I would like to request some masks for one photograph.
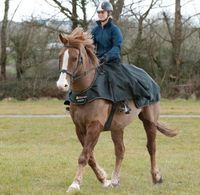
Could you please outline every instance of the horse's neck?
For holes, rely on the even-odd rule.
[[[78,79],[73,82],[72,81],[71,87],[72,91],[77,93],[80,92],[87,90],[91,85],[94,79],[96,71],[95,67],[91,63],[87,63],[87,65],[83,65],[81,69],[77,72],[77,75],[81,75],[83,76],[79,78],[81,79]],[[92,70],[90,69],[95,68]],[[88,71],[90,72],[87,72]],[[85,74],[87,75],[84,75]]]

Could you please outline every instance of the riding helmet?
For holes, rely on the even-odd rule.
[[[104,1],[100,3],[97,9],[97,13],[99,11],[113,11],[113,7],[111,3],[108,1]]]

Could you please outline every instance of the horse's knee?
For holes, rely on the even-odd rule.
[[[88,159],[86,155],[80,155],[79,159],[78,160],[78,164],[81,164],[82,166],[86,166],[88,162]]]
[[[90,159],[89,158],[88,163],[91,167],[95,167],[96,166],[96,162],[94,160]]]

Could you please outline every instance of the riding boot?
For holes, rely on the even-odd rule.
[[[68,95],[69,92],[67,92],[66,97],[64,103],[65,106],[66,104],[66,112],[69,112],[70,110],[70,101]]]
[[[66,107],[66,111],[69,112],[70,110],[70,105],[67,105]]]
[[[129,108],[128,103],[128,101],[124,101],[122,102],[121,103],[120,108],[120,112],[124,112],[126,114],[130,114],[131,108]]]

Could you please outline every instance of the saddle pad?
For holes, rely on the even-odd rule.
[[[159,101],[160,97],[160,88],[156,83],[144,70],[133,65],[123,64],[113,64],[109,63],[102,66],[98,67],[94,81],[89,89],[80,93],[76,93],[69,91],[66,97],[65,104],[69,104],[70,102],[76,104],[84,104],[92,101],[98,99],[103,99],[108,100],[114,103],[130,100],[134,101],[137,108],[140,108],[145,106]]]

